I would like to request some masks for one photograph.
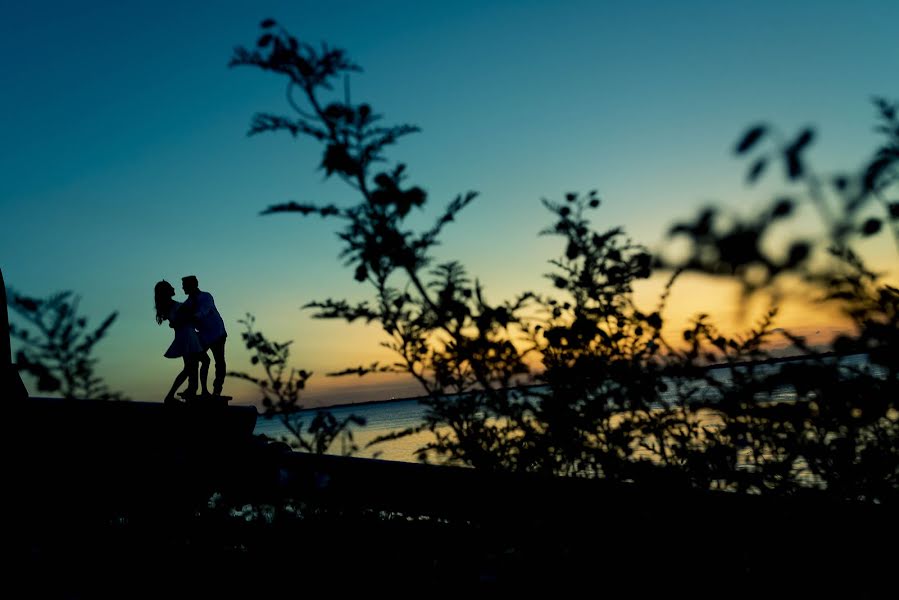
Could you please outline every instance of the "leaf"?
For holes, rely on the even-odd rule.
[[[793,200],[786,198],[778,201],[772,211],[772,218],[780,218],[788,216],[792,213],[793,207]]]
[[[869,191],[874,189],[882,173],[888,169],[895,160],[896,159],[889,156],[882,156],[868,165],[863,180],[864,190]]]
[[[808,256],[810,252],[810,247],[808,243],[804,242],[796,242],[790,246],[787,262],[789,266],[794,266],[805,260]]]
[[[277,22],[273,19],[269,18],[264,20],[260,23],[260,27],[264,29],[267,29],[273,27],[276,23]]]
[[[747,183],[754,183],[757,178],[761,175],[765,168],[767,164],[767,158],[762,158],[754,162],[747,175]]]
[[[270,206],[259,214],[266,215],[285,212],[297,212],[305,216],[311,214],[316,213],[323,217],[333,216],[339,214],[339,209],[333,205],[319,206],[304,204],[299,204],[293,201],[289,201],[291,202]]]
[[[862,227],[862,234],[865,236],[870,236],[875,234],[879,232],[883,223],[880,220],[875,218],[871,218],[864,223]]]
[[[809,128],[805,128],[799,135],[789,148],[790,151],[794,153],[798,153],[814,139],[814,131]]]
[[[259,38],[257,42],[257,46],[261,48],[265,47],[272,42],[273,35],[268,33],[263,35]]]
[[[798,155],[794,152],[787,151],[785,155],[788,179],[796,179],[802,176],[803,172],[803,167]]]
[[[755,145],[766,131],[765,125],[756,125],[747,131],[736,146],[735,151],[736,154],[742,154],[749,150],[754,145]]]
[[[328,145],[326,149],[322,160],[321,167],[325,169],[327,177],[335,173],[351,176],[359,172],[360,167],[357,161],[350,155],[347,145],[343,143],[334,143]]]

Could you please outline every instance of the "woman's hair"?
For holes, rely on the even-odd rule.
[[[172,302],[172,298],[175,294],[175,291],[171,284],[164,280],[157,282],[154,288],[154,297],[156,313],[156,320],[158,325],[168,318],[168,310]]]

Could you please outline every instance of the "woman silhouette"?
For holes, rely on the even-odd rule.
[[[184,366],[175,379],[165,399],[166,404],[179,403],[175,395],[179,387],[187,380],[188,386],[184,396],[196,397],[198,384],[198,367],[201,362],[208,363],[209,359],[202,347],[189,314],[178,310],[183,304],[174,300],[175,290],[167,281],[163,280],[155,285],[154,294],[157,324],[161,325],[163,321],[168,321],[170,327],[174,329],[174,340],[163,356],[169,358],[182,358]],[[209,393],[204,389],[204,394]]]

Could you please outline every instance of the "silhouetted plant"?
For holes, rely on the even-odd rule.
[[[831,347],[837,356],[864,352],[865,360],[860,365],[840,365],[810,348],[803,339],[787,334],[797,351],[809,359],[774,370],[731,369],[733,386],[721,391],[717,404],[726,425],[721,431],[751,459],[751,468],[742,471],[741,483],[755,490],[791,491],[812,483],[839,497],[880,501],[895,497],[899,484],[899,429],[896,399],[899,388],[899,361],[896,350],[899,339],[899,291],[868,269],[851,245],[857,240],[880,233],[886,224],[898,242],[899,203],[887,200],[890,193],[895,193],[899,160],[899,125],[894,104],[882,99],[875,100],[886,141],[857,172],[821,176],[812,170],[803,155],[815,135],[807,128],[786,144],[771,126],[757,125],[747,131],[736,146],[736,154],[747,154],[768,139],[773,150],[753,159],[747,180],[754,184],[768,163],[782,161],[786,176],[801,193],[776,197],[753,218],[721,218],[718,210],[705,209],[694,222],[675,225],[670,234],[685,236],[691,245],[686,259],[671,264],[678,269],[734,278],[742,283],[745,298],[763,290],[776,298],[797,293],[841,310],[855,326],[855,331],[838,336]],[[797,206],[808,203],[814,208],[823,226],[820,236],[787,239],[778,246],[779,256],[772,255],[773,228],[794,217]],[[730,345],[707,330],[701,330],[696,339],[730,351]],[[791,391],[795,401],[771,403],[785,390]],[[767,358],[765,346],[760,343],[751,358]]]
[[[260,332],[254,329],[255,317],[248,313],[244,319],[238,321],[244,325],[245,331],[240,334],[247,349],[252,351],[251,363],[262,367],[265,376],[258,377],[244,372],[229,371],[227,375],[254,383],[262,394],[261,404],[266,418],[278,418],[293,437],[288,440],[292,447],[311,453],[327,453],[335,442],[339,441],[341,455],[351,455],[359,449],[354,441],[351,425],[365,426],[365,418],[352,414],[339,421],[329,410],[318,410],[307,424],[297,414],[304,409],[299,402],[301,393],[312,373],[289,366],[289,347],[293,341],[277,342],[269,340]]]
[[[59,394],[66,398],[114,400],[126,400],[122,393],[110,391],[102,379],[94,373],[98,360],[92,356],[93,348],[105,335],[117,316],[117,312],[113,312],[94,330],[89,330],[87,318],[78,314],[79,298],[69,291],[53,294],[45,299],[32,298],[12,292],[7,304],[19,318],[19,323],[10,323],[10,336],[19,342],[20,346],[16,353],[15,363],[19,370],[27,373],[35,379],[38,391]]]
[[[373,285],[375,300],[355,304],[333,299],[308,303],[316,317],[380,323],[390,339],[384,344],[398,355],[397,362],[349,368],[333,375],[396,371],[412,374],[427,392],[425,422],[419,427],[385,436],[385,440],[428,429],[435,439],[417,451],[421,460],[436,459],[484,468],[634,480],[649,477],[687,486],[787,495],[818,488],[840,498],[880,501],[896,497],[897,482],[896,336],[897,292],[866,270],[848,244],[855,238],[877,234],[887,217],[896,233],[897,204],[884,198],[897,176],[899,128],[893,104],[877,100],[887,142],[858,174],[822,178],[811,171],[804,154],[815,135],[808,128],[786,142],[768,125],[753,126],[736,145],[737,154],[746,154],[768,140],[773,147],[750,164],[748,181],[757,182],[772,161],[782,160],[788,181],[804,185],[825,226],[821,236],[793,239],[774,251],[765,243],[773,227],[791,218],[799,198],[779,197],[756,217],[722,219],[720,208],[706,208],[694,221],[673,226],[671,234],[687,236],[690,247],[685,260],[660,260],[627,239],[619,228],[601,232],[592,230],[586,213],[601,204],[597,194],[568,194],[562,203],[544,202],[557,221],[542,233],[562,236],[566,249],[549,276],[558,292],[548,295],[522,294],[512,302],[488,304],[482,287],[455,261],[432,267],[431,252],[444,226],[475,198],[473,191],[455,197],[432,228],[418,233],[404,224],[413,207],[424,206],[427,193],[406,183],[405,165],[375,173],[384,148],[416,127],[375,127],[378,118],[367,104],[323,100],[337,80],[359,70],[342,51],[304,45],[268,19],[255,50],[237,49],[230,64],[255,66],[288,77],[288,101],[298,117],[256,115],[249,134],[285,129],[295,136],[307,135],[324,144],[322,164],[327,178],[335,173],[360,193],[360,202],[347,208],[290,202],[271,206],[262,214],[293,212],[344,220],[342,255],[358,281]],[[775,308],[744,336],[722,336],[707,315],[699,315],[675,344],[662,336],[665,299],[677,276],[685,270],[737,279],[747,298],[760,291],[773,292],[775,302],[787,293],[780,281],[797,278],[822,301],[839,302],[857,325],[858,335],[837,339],[836,350],[868,352],[869,366],[836,366],[832,354],[813,351],[803,339],[774,327]],[[633,281],[649,277],[654,264],[673,273],[656,309],[641,311],[633,299]],[[770,349],[773,336],[784,336],[804,361],[775,367]],[[820,251],[829,247],[840,263],[817,267]],[[879,201],[886,217],[873,217],[867,211]],[[824,192],[834,193],[840,203],[835,209]],[[533,374],[524,359],[532,354]]]
[[[320,49],[301,43],[270,20],[265,22],[255,50],[237,49],[230,65],[250,65],[288,77],[288,98],[298,117],[283,117],[264,114],[256,116],[249,134],[284,129],[295,135],[309,135],[325,146],[321,165],[328,177],[335,173],[360,192],[362,202],[348,209],[291,202],[269,207],[263,214],[287,212],[335,217],[347,222],[340,238],[346,243],[342,254],[358,281],[369,281],[377,291],[374,305],[364,302],[355,305],[331,299],[307,305],[321,318],[378,320],[392,339],[386,344],[400,355],[397,364],[377,364],[344,370],[340,374],[404,370],[421,382],[428,394],[429,415],[427,427],[436,433],[438,442],[422,450],[450,453],[463,462],[487,467],[495,462],[490,444],[486,448],[479,442],[490,437],[496,444],[506,443],[505,422],[485,419],[492,414],[503,416],[514,409],[514,394],[505,390],[515,375],[528,372],[517,349],[511,343],[508,335],[529,295],[507,304],[491,307],[478,284],[471,285],[458,264],[447,264],[430,271],[429,250],[436,244],[440,231],[476,196],[472,191],[455,197],[431,229],[418,233],[405,229],[405,220],[413,207],[422,207],[427,197],[420,187],[406,186],[404,164],[377,174],[371,170],[381,160],[383,147],[418,129],[407,125],[384,127],[375,125],[380,119],[367,104],[352,104],[348,98],[327,102],[321,98],[339,77],[359,70],[340,50]],[[448,404],[445,393],[463,394],[464,398]],[[306,106],[301,107],[293,97],[295,90],[301,94]],[[452,434],[444,434],[442,424],[449,422]]]
[[[811,263],[817,254],[828,251],[839,256],[845,254],[854,240],[878,234],[886,223],[899,245],[899,202],[888,200],[888,194],[895,189],[899,168],[899,121],[896,114],[896,106],[882,99],[875,99],[881,123],[876,129],[887,137],[883,144],[858,172],[821,175],[813,171],[804,155],[814,138],[813,129],[804,129],[792,140],[783,143],[784,135],[769,125],[760,124],[748,129],[734,149],[738,155],[747,155],[767,141],[770,149],[755,156],[746,176],[750,184],[759,180],[766,165],[781,160],[787,179],[795,188],[804,192],[778,196],[752,218],[735,215],[722,215],[719,209],[707,208],[692,222],[676,224],[669,235],[686,237],[690,244],[689,257],[676,263],[679,268],[711,274],[732,276],[741,282],[747,294],[762,289],[769,290],[779,277],[798,274],[818,288],[845,274],[840,265],[829,262],[824,269]],[[776,239],[771,230],[792,218],[803,203],[811,205],[823,226],[820,235],[795,239],[773,246],[765,243],[766,239]],[[851,258],[843,267],[858,268]]]

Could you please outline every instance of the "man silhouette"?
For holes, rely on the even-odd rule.
[[[198,280],[196,276],[191,275],[182,277],[183,292],[189,297],[185,304],[196,328],[197,333],[204,350],[211,350],[215,364],[215,375],[213,383],[213,396],[220,396],[225,378],[226,368],[224,353],[224,348],[227,335],[223,321],[215,305],[213,297],[210,293],[200,290],[198,286]],[[200,369],[200,380],[203,390],[207,390],[206,383],[208,378],[209,364],[208,359],[201,362]]]

